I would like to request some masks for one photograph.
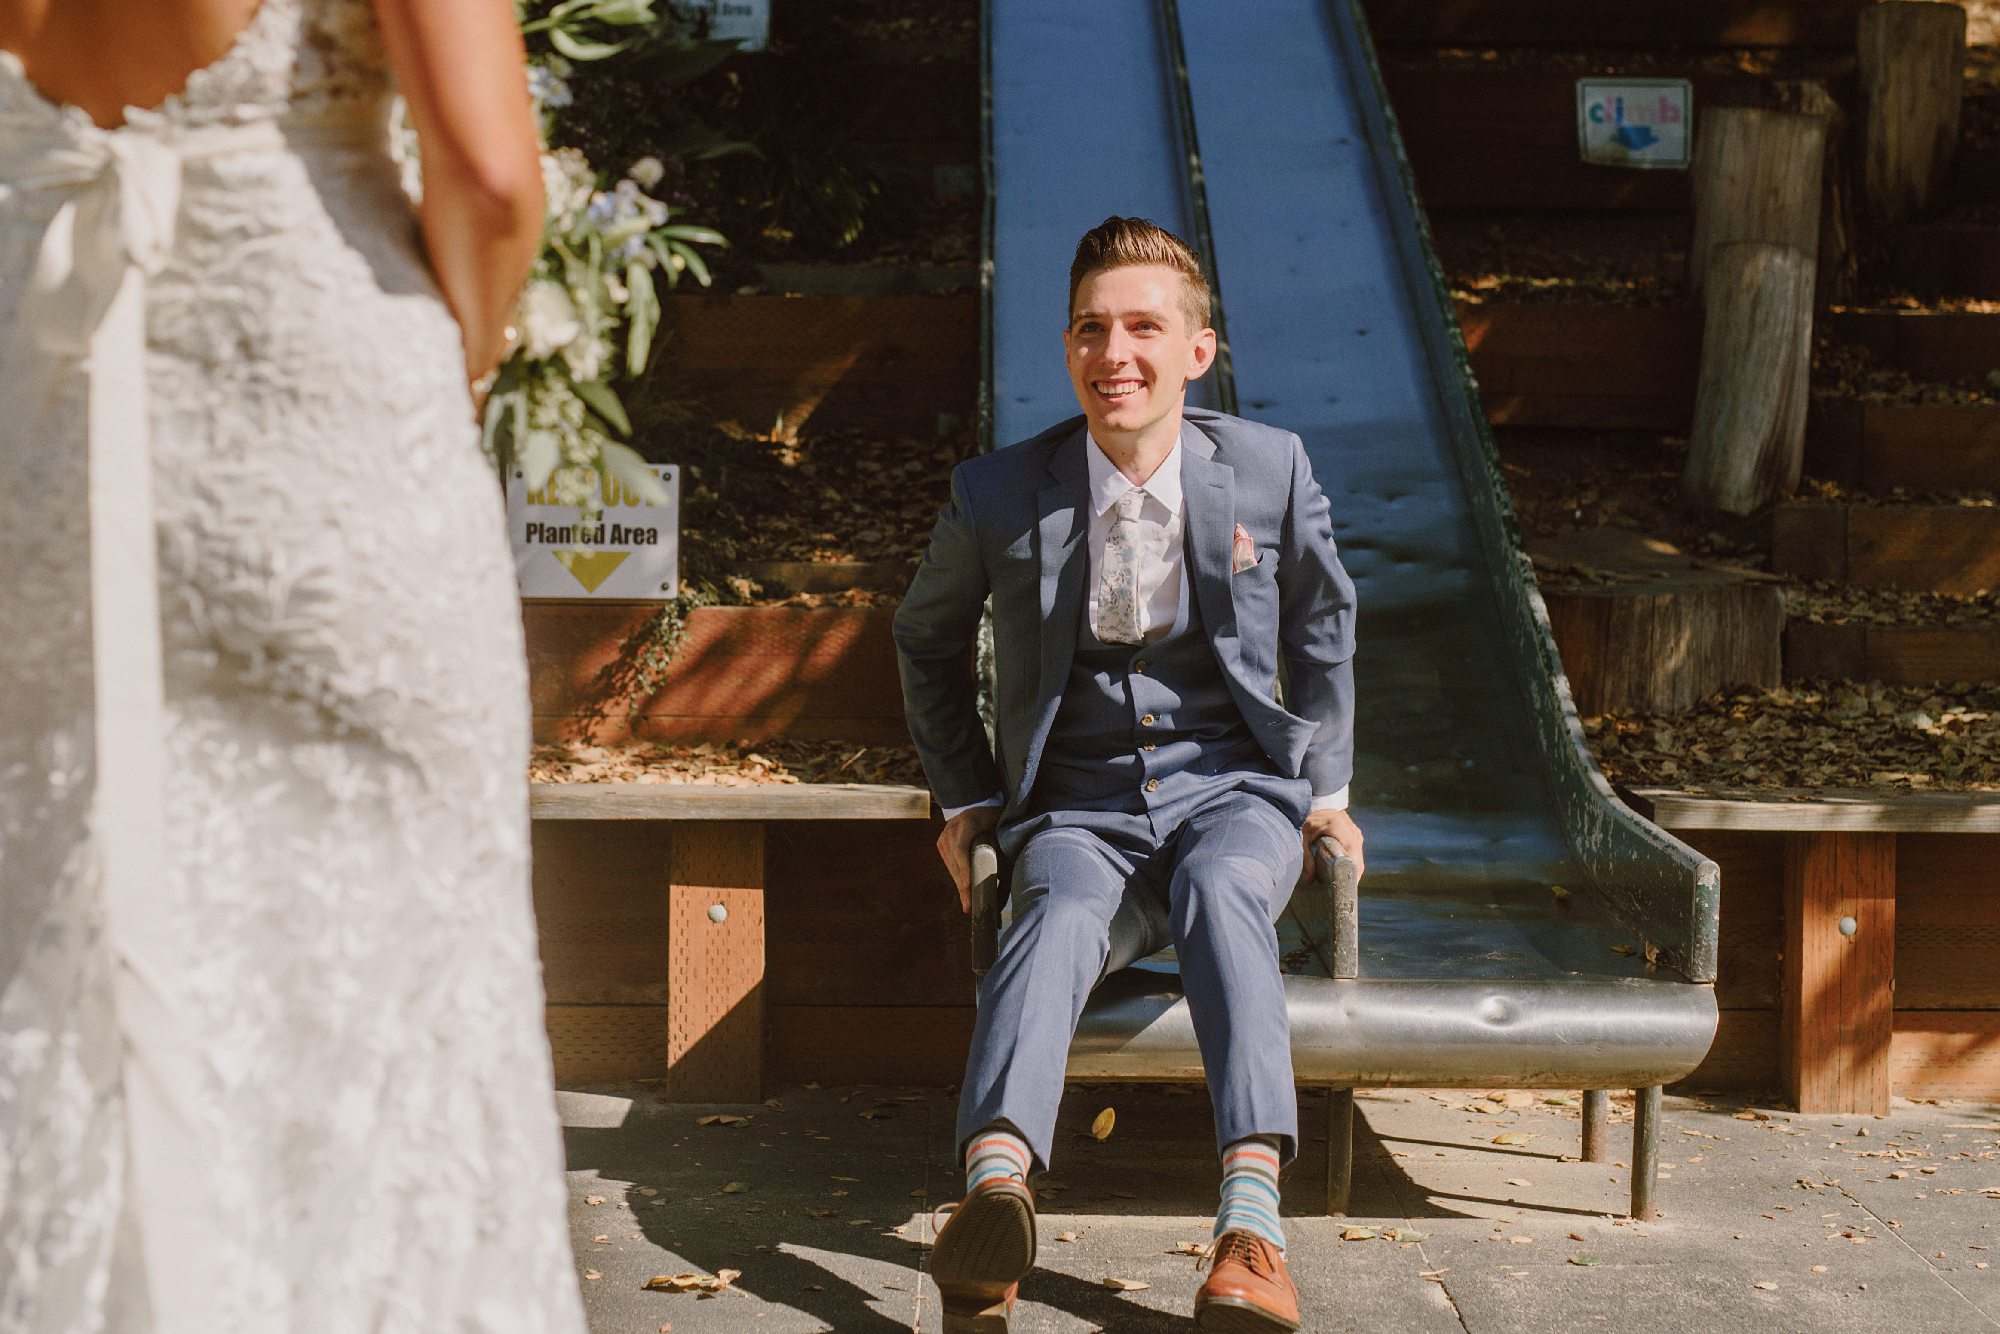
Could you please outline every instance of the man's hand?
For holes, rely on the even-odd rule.
[[[976,838],[997,828],[1002,808],[996,804],[965,809],[946,823],[937,840],[937,848],[956,884],[963,912],[970,912],[970,851]]]
[[[1309,815],[1302,829],[1306,875],[1314,874],[1313,846],[1320,837],[1330,837],[1356,864],[1357,878],[1365,868],[1362,850],[1364,837],[1346,809],[1322,809]]]

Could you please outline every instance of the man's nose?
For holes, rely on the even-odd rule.
[[[1130,359],[1131,343],[1130,335],[1120,327],[1113,325],[1108,328],[1104,336],[1100,358],[1104,360],[1120,364]]]

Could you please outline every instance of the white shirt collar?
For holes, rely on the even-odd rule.
[[[1087,433],[1088,446],[1086,453],[1093,513],[1100,516],[1132,487],[1134,483],[1118,469],[1095,439]],[[1148,495],[1165,507],[1171,515],[1181,513],[1183,502],[1182,475],[1182,445],[1178,436],[1172,450],[1141,488]]]

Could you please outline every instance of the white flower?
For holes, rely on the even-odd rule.
[[[664,176],[665,170],[663,165],[657,157],[647,156],[634,162],[628,172],[628,176],[642,188],[649,190],[658,184]]]
[[[520,297],[515,320],[522,337],[522,354],[530,360],[545,360],[575,341],[582,331],[577,309],[567,290],[555,282],[540,279],[530,284]]]
[[[604,352],[602,341],[594,338],[584,339],[580,338],[568,343],[562,350],[562,354],[574,378],[582,383],[599,379],[603,372]]]

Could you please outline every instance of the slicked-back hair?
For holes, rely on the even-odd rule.
[[[1112,216],[1086,233],[1079,242],[1069,274],[1069,312],[1073,319],[1077,293],[1084,278],[1092,272],[1141,265],[1163,265],[1176,271],[1182,278],[1181,306],[1191,334],[1209,326],[1212,299],[1208,283],[1197,255],[1182,239],[1144,218]]]

